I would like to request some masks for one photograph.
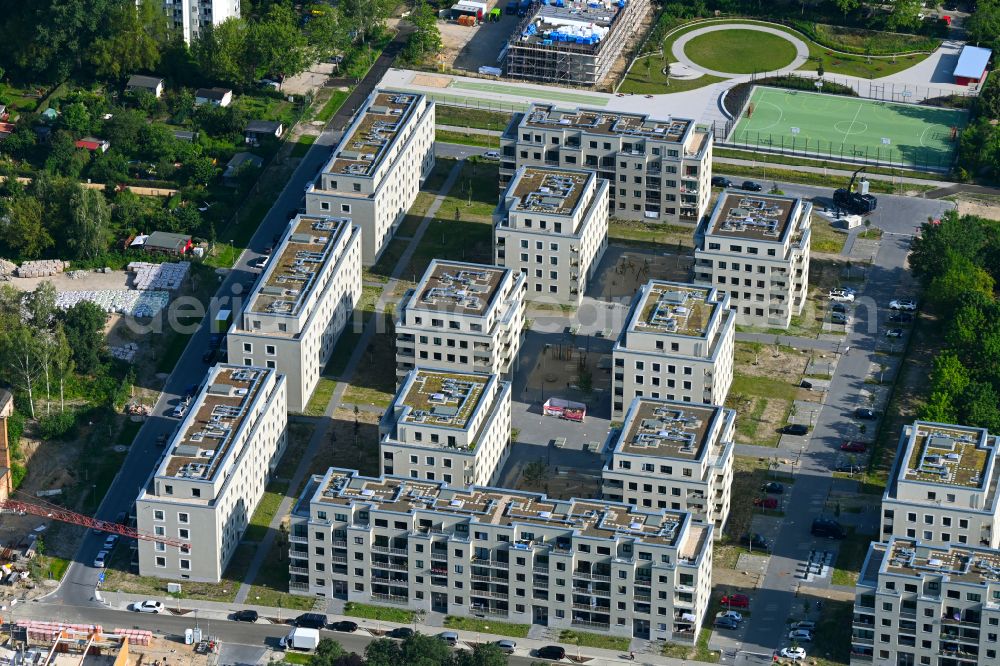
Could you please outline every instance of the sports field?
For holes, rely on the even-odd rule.
[[[758,146],[784,152],[931,169],[948,169],[957,146],[957,135],[968,122],[967,111],[879,101],[870,99],[761,87],[755,87],[749,101],[730,134],[727,142],[739,145]]]

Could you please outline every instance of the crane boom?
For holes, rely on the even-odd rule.
[[[0,509],[20,513],[25,513],[81,526],[130,538],[161,543],[170,546],[177,547],[186,552],[190,550],[190,544],[167,537],[148,534],[115,522],[101,520],[52,505],[41,505],[17,500],[7,499],[0,501]]]

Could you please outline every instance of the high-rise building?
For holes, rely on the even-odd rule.
[[[240,17],[240,0],[163,0],[163,8],[174,29],[180,31],[186,43],[191,46],[208,26],[216,26],[228,19]]]

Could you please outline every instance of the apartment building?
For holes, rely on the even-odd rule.
[[[143,540],[138,541],[139,575],[166,579],[205,582],[219,582],[286,447],[287,406],[285,377],[273,369],[219,364],[210,369],[173,437],[168,441],[162,458],[136,499],[137,530],[188,544],[186,548]]]
[[[185,42],[190,45],[196,41],[206,28],[218,25],[227,19],[240,17],[240,0],[163,0],[163,8],[173,28],[181,33]]]
[[[918,540],[894,537],[883,543],[872,543],[857,583],[852,629],[850,662],[852,666],[981,666],[998,663],[998,636],[1000,632],[1000,553],[996,549],[955,544],[939,546],[926,544]]]
[[[361,228],[363,263],[367,266],[375,263],[418,194],[420,185],[434,167],[435,106],[424,95],[376,89],[363,104],[315,181],[306,187],[306,211],[315,215],[348,216]]]
[[[303,215],[297,215],[290,223],[285,233],[247,297],[242,313],[234,322],[227,337],[228,359],[232,363],[276,369],[288,377],[288,409],[300,412],[305,408],[339,336],[352,314],[361,292],[361,245],[360,232],[350,219]]]
[[[708,221],[699,227],[695,240],[695,283],[716,288],[729,294],[731,307],[737,314],[736,324],[774,328],[788,328],[792,317],[801,313],[807,296],[811,232],[811,204],[797,198],[739,192],[727,190],[720,195]]]
[[[418,367],[410,372],[379,423],[379,447],[384,473],[460,485],[496,483],[511,448],[511,385],[493,374],[454,372]]]
[[[637,397],[647,397],[692,403],[723,404],[732,382],[735,326],[735,314],[729,308],[729,296],[711,287],[702,287],[681,283],[652,280],[640,289],[633,301],[625,326],[613,347],[613,412],[616,417]]]
[[[444,483],[387,476],[369,479],[352,470],[332,469],[311,479],[292,511],[290,529],[290,592],[516,623],[530,624],[692,644],[707,614],[711,586],[713,526],[693,522],[686,512],[640,510],[629,505],[597,500],[559,500],[528,492],[477,486],[453,488]]]
[[[417,365],[428,365],[445,370],[482,372],[507,376],[516,368],[517,356],[523,336],[526,283],[524,274],[507,268],[434,259],[415,288],[407,291],[397,309],[397,319],[395,323],[397,375],[400,379]]]
[[[1000,437],[988,434],[987,429],[916,421],[902,430],[895,465],[882,501],[881,540],[886,541],[893,537],[915,539],[926,545],[979,545],[991,548],[1000,548],[1000,522],[997,504],[997,486],[1000,481],[1000,469],[997,464],[997,451]]]
[[[589,279],[595,274],[607,246],[608,214],[607,202],[608,182],[597,179],[592,172],[549,168],[521,167],[507,188],[495,213],[494,240],[496,264],[524,274],[527,285],[527,299],[579,306],[582,301]]]
[[[592,87],[598,85],[609,73],[628,42],[641,34],[641,23],[649,11],[649,0],[609,0],[584,2],[580,0],[555,0],[550,3],[532,4],[533,10],[522,19],[508,41],[506,51],[506,75],[511,78],[557,83],[563,85]]]
[[[634,398],[620,428],[612,431],[608,458],[602,471],[602,498],[643,508],[687,512],[694,520],[713,525],[716,537],[720,537],[729,514],[733,468],[735,411],[717,406],[705,406],[645,398]]]
[[[709,127],[696,125],[693,120],[669,117],[658,119],[645,115],[589,109],[565,109],[543,104],[533,104],[525,114],[515,114],[501,138],[501,187],[505,187],[519,167],[528,166],[585,169],[610,183],[608,201],[612,216],[625,219],[693,225],[697,224],[709,207],[713,136]]]

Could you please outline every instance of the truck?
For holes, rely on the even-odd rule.
[[[835,206],[851,214],[866,215],[874,212],[877,206],[877,198],[869,193],[869,182],[862,177],[858,182],[857,192],[854,187],[855,181],[859,175],[865,171],[865,167],[861,167],[853,173],[850,181],[846,188],[839,188],[833,192],[833,201]]]
[[[320,640],[319,630],[314,628],[295,627],[287,636],[280,639],[280,644],[283,649],[308,650],[312,650],[316,648]]]

